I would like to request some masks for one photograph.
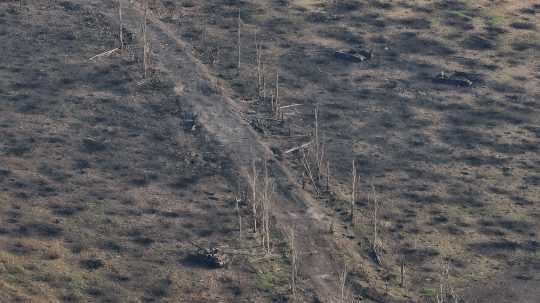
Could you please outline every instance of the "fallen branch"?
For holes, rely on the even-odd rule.
[[[279,107],[280,110],[294,107],[301,106],[304,104],[290,104],[292,105],[288,105]]]
[[[303,149],[309,146],[314,142],[311,141],[306,143],[305,143],[301,145],[290,149],[284,152],[284,154],[292,153],[293,152],[297,151],[301,149]]]
[[[266,136],[270,138],[288,138],[286,139],[303,138],[311,136],[309,135],[304,135],[306,134],[300,135],[274,135],[270,134]]]
[[[136,84],[137,86],[141,86],[149,82],[151,80],[147,78],[144,79],[141,79],[143,80],[137,82]]]
[[[91,61],[95,59],[108,56],[120,50],[119,48],[115,48],[115,49],[110,50],[99,54],[94,56],[87,60],[90,61]]]
[[[250,262],[254,262],[253,263],[262,261],[270,259],[279,258],[281,257],[281,255],[275,254],[268,254],[261,257],[254,259],[250,259]]]
[[[261,256],[261,253],[252,252],[239,250],[224,250],[224,253],[234,255],[239,255],[256,256]]]
[[[312,183],[314,189],[315,189],[317,196],[321,195],[320,194],[317,184],[314,179],[312,171],[308,161],[307,160],[306,155],[304,151],[304,149],[301,149],[303,157],[303,163],[305,168]]]

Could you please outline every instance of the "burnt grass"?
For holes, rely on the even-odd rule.
[[[238,302],[246,295],[257,298],[253,275],[242,266],[233,264],[227,270],[194,268],[182,261],[195,251],[189,242],[193,241],[202,245],[217,244],[235,246],[237,237],[237,218],[232,202],[238,189],[237,176],[227,157],[200,127],[193,131],[184,127],[184,117],[192,116],[189,107],[176,97],[166,75],[157,75],[145,85],[137,84],[141,80],[140,63],[135,40],[126,39],[134,51],[92,61],[87,59],[117,46],[115,27],[101,12],[77,1],[25,2],[21,10],[17,1],[0,2],[0,36],[3,42],[0,60],[0,265],[0,302],[36,300],[43,302],[153,302],[183,298],[190,302],[213,302],[216,296]],[[211,290],[207,281],[215,281]],[[237,292],[240,282],[244,292]]]
[[[157,1],[152,7],[194,47],[194,52],[232,92],[236,99],[254,101],[252,108],[259,115],[268,115],[267,101],[256,101],[255,31],[263,49],[268,79],[275,79],[275,71],[279,68],[281,101],[283,105],[298,103],[304,105],[286,113],[284,123],[258,128],[278,152],[299,145],[313,133],[313,108],[319,104],[321,130],[333,177],[332,192],[320,198],[330,214],[354,231],[356,239],[366,242],[370,237],[371,203],[367,197],[373,183],[384,206],[382,234],[386,263],[382,268],[374,269],[367,279],[383,281],[382,271],[397,274],[398,260],[402,254],[409,263],[412,283],[407,290],[408,294],[421,300],[431,300],[419,293],[434,286],[442,258],[452,258],[457,265],[452,274],[454,281],[464,291],[470,279],[482,280],[512,267],[511,260],[529,256],[538,257],[538,202],[540,191],[537,183],[540,160],[538,78],[535,52],[540,42],[538,28],[532,16],[539,8],[531,1],[524,1],[516,11],[503,5],[491,11],[488,0],[472,6],[463,1],[444,1],[431,4],[382,1],[337,1],[337,6],[321,3],[310,5],[303,1],[198,1],[187,8],[179,4],[163,9],[167,1]],[[358,163],[360,184],[358,208],[363,224],[352,228],[349,221],[350,170],[353,159]],[[356,62],[336,58],[336,51],[371,51],[373,55],[368,61]],[[237,13],[240,5],[243,24],[241,43],[243,69],[237,71]],[[302,178],[303,167],[298,156],[285,156],[284,160]],[[364,251],[363,266],[367,272],[376,267]],[[493,261],[492,265],[479,264],[481,258]],[[399,288],[396,277],[390,283],[390,287]],[[442,72],[449,77],[437,82]],[[486,276],[476,276],[479,271],[487,272]],[[182,13],[182,19],[171,18]],[[361,251],[369,244],[360,244]]]

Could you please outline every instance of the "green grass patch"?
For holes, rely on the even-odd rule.
[[[256,267],[257,267],[257,274],[255,284],[256,288],[262,291],[272,293],[286,293],[288,289],[289,278],[288,271],[289,266],[286,264],[286,260],[283,258],[279,258],[277,259],[273,259],[266,262],[258,263]]]
[[[487,25],[493,27],[498,27],[502,25],[503,25],[505,19],[503,14],[496,10],[495,9],[485,8],[480,11],[480,16],[485,20],[486,24]]]
[[[421,294],[426,297],[435,297],[437,293],[436,289],[434,288],[424,288],[421,290]]]
[[[276,278],[274,274],[271,272],[263,272],[257,274],[256,286],[259,290],[263,291],[270,292],[274,289],[274,286]]]

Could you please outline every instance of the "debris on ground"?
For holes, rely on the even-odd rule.
[[[198,115],[196,113],[186,112],[183,115],[182,119],[183,129],[186,131],[196,131],[198,127],[197,126]]]
[[[262,134],[266,133],[265,132],[266,127],[267,128],[263,120],[256,118],[254,118],[249,121],[250,126],[256,131]]]
[[[200,264],[203,264],[209,267],[216,268],[220,268],[224,267],[227,263],[227,258],[223,251],[219,248],[215,247],[204,248],[194,243],[191,244],[197,248],[195,256],[198,260]]]
[[[470,79],[468,79],[464,73],[457,72],[450,74],[446,73],[443,71],[437,75],[433,80],[433,82],[441,84],[452,85],[462,87],[470,87],[474,84],[473,83]]]
[[[360,63],[368,60],[372,58],[372,51],[363,50],[359,49],[348,49],[346,50],[339,50],[335,52],[335,57],[338,59],[351,62],[358,62]]]
[[[95,152],[102,151],[106,149],[106,144],[103,142],[95,138],[87,137],[82,140],[83,148],[84,151],[89,152]]]

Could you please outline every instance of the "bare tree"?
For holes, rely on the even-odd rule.
[[[330,187],[330,160],[327,160],[326,163],[326,189],[328,193],[330,190],[329,185]]]
[[[312,133],[312,139],[311,141],[296,148],[291,149],[285,152],[286,153],[300,149],[302,152],[302,163],[305,170],[305,174],[310,179],[317,196],[320,196],[321,192],[320,187],[324,187],[324,175],[325,167],[327,173],[326,188],[329,189],[329,164],[327,159],[325,165],[325,146],[321,143],[319,127],[319,107],[317,104],[314,110],[315,121],[314,124],[314,129]]]
[[[302,155],[303,156],[302,160],[304,167],[305,171],[307,175],[310,179],[314,189],[318,197],[320,194],[320,192],[316,181],[315,180],[311,166],[310,162],[305,152],[305,148],[301,147]]]
[[[122,5],[121,0],[118,0],[118,8],[119,26],[119,37],[120,47],[118,48],[122,49],[124,48],[123,35],[123,22],[122,9]]]
[[[290,275],[291,283],[291,292],[293,297],[293,301],[296,302],[297,296],[297,289],[298,261],[298,253],[295,242],[295,232],[293,227],[291,227],[290,226],[288,235],[289,241],[289,252],[291,260],[291,271]]]
[[[261,62],[261,67],[262,85],[262,100],[266,100],[266,81],[265,70],[265,66],[264,62]]]
[[[400,266],[400,287],[404,288],[405,286],[405,256],[402,254],[401,253],[399,258]]]
[[[254,233],[257,233],[257,216],[258,200],[257,189],[258,177],[258,173],[255,158],[252,162],[252,172],[250,176],[249,175],[251,191],[252,192],[251,201],[253,219],[253,223]]]
[[[143,77],[147,79],[148,59],[148,50],[147,29],[147,25],[148,5],[148,0],[144,0],[144,6],[143,35]]]
[[[313,146],[314,168],[318,183],[322,183],[322,180],[324,172],[324,168],[325,148],[324,144],[321,143],[321,138],[319,121],[319,117],[320,111],[319,104],[316,104],[314,111],[314,116],[315,120],[314,125]]]
[[[264,169],[263,194],[261,201],[262,211],[262,220],[263,238],[263,245],[268,255],[271,253],[271,244],[270,221],[270,206],[274,188],[274,185],[269,176],[268,171],[268,167],[265,160]]]
[[[314,147],[316,159],[316,163],[318,166],[319,162],[320,147],[319,134],[319,108],[319,104],[317,104],[314,111],[315,120],[314,131]]]
[[[373,230],[371,248],[372,255],[375,260],[377,264],[382,265],[381,252],[381,245],[378,233],[378,212],[380,207],[379,202],[375,188],[375,187],[372,183],[371,188],[372,212],[372,222]]]
[[[280,119],[281,114],[280,113],[279,86],[279,71],[280,70],[276,69],[275,86],[275,93],[274,97],[271,102],[271,104],[272,114],[274,118],[279,119]]]
[[[356,201],[357,181],[357,173],[355,161],[354,159],[352,162],[352,184],[351,203],[351,207],[350,211],[351,215],[351,223],[354,227],[355,221],[355,205]]]
[[[339,273],[339,277],[340,297],[340,301],[341,303],[345,303],[346,301],[346,281],[348,273],[347,266],[345,263],[343,270]]]
[[[239,227],[239,242],[241,246],[242,244],[242,218],[239,205],[242,200],[242,196],[239,196],[235,197],[235,199],[236,203],[235,208],[237,214]]]
[[[372,191],[373,213],[372,222],[373,228],[373,232],[372,247],[374,251],[378,249],[378,213],[379,203],[376,191],[375,192],[375,187],[372,183]]]
[[[263,87],[262,83],[263,78],[262,71],[262,49],[260,44],[258,40],[257,39],[257,35],[258,31],[255,31],[255,41],[256,55],[257,75],[257,96],[260,100],[263,94],[262,91]]]
[[[439,276],[439,286],[435,298],[437,303],[458,303],[459,299],[454,288],[452,286],[450,282],[450,262],[446,260],[441,262],[441,266]]]
[[[241,63],[241,23],[242,25],[241,16],[241,10],[239,6],[238,11],[238,33],[237,39],[238,39],[237,43],[238,49],[238,73],[240,73]]]

